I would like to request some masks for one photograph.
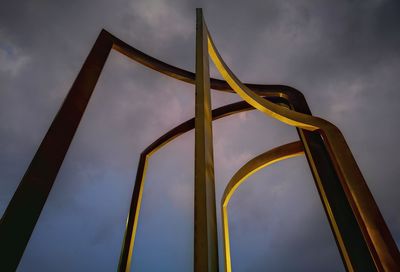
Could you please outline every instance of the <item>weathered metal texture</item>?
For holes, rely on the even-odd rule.
[[[185,82],[195,84],[195,74],[162,62],[141,52],[108,33],[103,29],[76,79],[65,101],[41,144],[0,222],[0,270],[13,271],[17,266],[45,202],[83,112],[87,104],[86,98],[92,91],[103,64],[111,48],[144,65],[159,72]],[[339,162],[330,142],[325,142],[332,131],[324,131],[313,124],[304,123],[291,113],[289,117],[295,117],[290,123],[301,126],[298,131],[305,148],[305,152],[327,215],[347,270],[358,270],[367,271],[371,269],[361,269],[366,262],[370,268],[368,259],[373,259],[374,270],[385,271],[400,270],[400,261],[399,252],[378,208],[363,179],[356,179],[347,184],[349,177],[342,174],[350,172],[356,176],[362,176],[341,134],[335,128],[333,133],[340,136],[339,150],[344,149],[345,161],[348,165]],[[298,113],[311,114],[303,95],[296,89],[283,85],[243,84],[255,94],[270,98],[275,97],[283,98],[293,111]],[[212,89],[228,92],[234,92],[227,81],[210,78],[210,85]],[[127,226],[138,216],[135,209],[135,217],[129,216]],[[21,235],[15,236],[13,229],[21,229]],[[77,108],[71,106],[71,100],[76,100]],[[255,105],[265,112],[264,104]],[[135,191],[131,203],[135,203]],[[140,208],[139,193],[137,199]],[[53,152],[54,148],[61,151]],[[283,116],[288,122],[288,116]],[[145,168],[145,164],[139,167]]]

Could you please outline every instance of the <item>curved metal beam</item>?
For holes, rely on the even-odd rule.
[[[230,272],[232,271],[231,265],[230,242],[229,228],[228,211],[228,205],[231,198],[236,191],[249,177],[265,167],[283,160],[302,155],[304,152],[302,141],[298,141],[283,145],[275,148],[261,154],[249,161],[236,172],[225,188],[221,202],[221,211],[223,230],[224,251],[225,263],[225,271]]]
[[[350,267],[354,266],[364,270],[368,258],[369,252],[361,233],[355,215],[351,210],[351,205],[346,197],[338,176],[334,168],[334,163],[327,157],[328,152],[319,133],[314,133],[300,129],[297,130],[305,146],[307,159],[314,177],[323,205],[344,262],[346,267]],[[172,66],[145,54],[109,34],[113,40],[113,48],[132,59],[152,69],[179,80],[189,83],[194,84],[195,74],[191,72]],[[311,112],[302,93],[296,89],[285,85],[276,85],[244,84],[257,94],[272,97],[280,97],[284,98],[293,110],[304,114],[311,115]],[[226,81],[210,78],[210,84],[212,89],[228,92],[233,92],[232,88]],[[382,225],[383,232],[390,234],[385,224]],[[352,265],[351,262],[356,262],[361,265]],[[383,222],[383,218],[378,218],[378,221]],[[392,246],[397,247],[392,242]]]
[[[16,270],[20,260],[44,205],[88,103],[109,53],[113,49],[148,67],[164,74],[185,82],[193,84],[195,77],[193,73],[165,63],[145,54],[122,41],[103,29],[97,39],[74,82],[68,94],[39,147],[0,221],[0,270],[11,271]],[[328,152],[332,153],[331,146],[326,146],[320,134],[301,129],[297,129],[305,148],[305,152],[326,212],[341,253],[347,268],[349,267],[348,255],[354,261],[362,265],[365,261],[364,239],[361,234],[366,229],[360,220],[360,215],[354,202],[347,198],[349,188],[341,183],[336,170],[339,166],[327,156]],[[279,97],[285,99],[294,111],[310,115],[311,113],[304,97],[299,91],[291,87],[283,85],[272,85],[246,84],[255,94],[271,97]],[[387,227],[374,202],[372,202],[371,209],[376,216],[375,220],[378,224],[377,232],[385,237],[389,254],[399,263],[399,253]],[[233,92],[231,87],[226,81],[210,78],[210,85],[212,89],[228,92]]]
[[[102,31],[108,36],[108,38],[113,44],[112,48],[136,62],[137,62],[151,69],[178,80],[195,85],[195,73],[191,72],[169,64],[150,56],[135,48],[114,36],[110,33],[103,29]],[[246,85],[259,95],[271,97],[285,97],[287,100],[289,96],[293,100],[298,97],[303,97],[303,94],[298,90],[290,86],[275,84],[256,84],[246,83]],[[227,82],[223,80],[212,78],[210,78],[210,85],[211,89],[230,93],[235,93]]]
[[[323,137],[325,141],[325,145],[334,164],[347,198],[350,203],[375,264],[370,266],[370,270],[374,265],[377,270],[388,271],[392,271],[400,269],[400,262],[399,253],[396,245],[388,230],[377,205],[343,136],[337,127],[324,119],[301,113],[279,106],[264,99],[257,94],[245,85],[235,76],[222,59],[215,46],[209,33],[208,34],[208,41],[210,56],[222,76],[237,94],[254,107],[265,114],[292,126],[310,131],[318,131]],[[347,252],[344,249],[345,258],[348,259],[348,269],[354,269],[351,263]]]
[[[216,50],[209,38],[210,54],[220,71],[225,70],[225,81],[210,78],[211,88],[218,90],[231,92],[246,89],[241,95],[243,99],[247,95],[247,101],[260,110],[298,128],[299,134],[305,145],[307,158],[314,176],[322,201],[345,265],[349,270],[358,269],[366,270],[366,266],[372,266],[370,262],[366,261],[366,256],[371,254],[375,264],[379,270],[399,267],[399,253],[396,245],[376,204],[340,131],[332,124],[322,119],[310,117],[311,113],[308,108],[303,95],[296,89],[282,85],[268,85],[242,84],[236,77],[230,77],[230,83],[227,76],[232,75],[227,65],[218,64],[218,59],[223,60],[215,56]],[[193,84],[196,76],[192,73],[164,63],[146,55],[115,39],[113,48],[148,67],[175,78]],[[278,96],[285,98],[292,106],[293,112],[261,101],[257,95]],[[325,143],[322,138],[304,130],[317,131],[327,142]],[[326,153],[330,155],[331,160],[323,157]],[[347,206],[352,208],[352,212],[348,211]]]
[[[143,194],[145,178],[149,158],[164,146],[183,134],[193,129],[195,125],[195,118],[192,118],[172,129],[160,137],[147,147],[140,155],[134,188],[131,201],[130,208],[127,220],[125,232],[119,263],[118,271],[130,271],[131,262],[136,234]],[[254,110],[254,108],[245,101],[241,101],[223,106],[213,110],[212,113],[212,120],[214,121],[231,115],[250,110]],[[281,103],[285,101],[278,97],[276,98],[268,98],[275,103]]]
[[[0,266],[1,270],[9,271],[16,270],[52,187],[92,94],[105,63],[111,50],[114,49],[135,61],[164,74],[182,81],[194,84],[195,75],[191,72],[172,66],[147,55],[122,41],[103,29],[98,37],[58,112],[51,124],[12,198],[9,203],[0,221]],[[270,85],[248,84],[258,93],[273,98],[273,97],[290,99],[297,110],[310,112],[301,93],[290,87],[282,85]],[[211,88],[222,91],[232,92],[229,86],[225,81],[211,78],[210,82]]]

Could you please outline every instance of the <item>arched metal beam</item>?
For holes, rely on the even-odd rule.
[[[99,35],[66,97],[60,109],[55,117],[7,207],[0,221],[0,269],[6,271],[12,271],[16,270],[28,242],[55,180],[70,145],[86,108],[105,63],[111,50],[113,49],[150,68],[177,79],[193,84],[195,77],[193,73],[167,64],[145,54],[122,41],[103,29]],[[253,88],[269,97],[293,97],[293,101],[298,101],[301,107],[302,95],[294,89],[279,85],[266,85],[264,90],[261,85],[252,85]],[[231,88],[223,81],[211,78],[211,88],[229,92]]]
[[[343,182],[343,178],[348,180],[362,176],[339,130],[333,125],[323,120],[307,116],[303,118],[314,120],[317,124],[296,121],[299,115],[288,112],[290,116],[280,115],[281,119],[293,125],[299,125],[298,132],[305,146],[306,154],[312,172],[333,232],[345,265],[349,269],[365,270],[369,267],[376,266],[378,270],[399,268],[399,253],[396,245],[376,204],[363,179],[357,178],[358,181],[349,184]],[[257,95],[279,96],[286,99],[294,111],[308,115],[312,115],[303,96],[298,90],[284,85],[264,85],[242,84]],[[160,72],[186,82],[193,83],[195,74],[164,64],[155,69]],[[211,88],[223,91],[232,91],[232,83],[211,79]],[[129,50],[125,44],[118,44],[117,50],[129,56],[138,54]],[[320,132],[326,137],[330,134],[329,138],[334,141],[325,144],[321,137]],[[253,105],[269,112],[268,107],[261,107],[257,97]],[[271,113],[275,115],[282,110],[275,108]],[[153,63],[146,63],[141,63],[154,69]],[[335,149],[345,151],[340,154],[335,153]],[[347,159],[337,161],[337,159],[344,155]],[[355,184],[351,193],[349,188],[350,184]],[[210,46],[211,57],[215,50]],[[338,146],[332,150],[332,144]],[[360,180],[363,186],[358,186]],[[342,139],[335,142],[335,138]],[[312,133],[315,129],[318,133]],[[357,196],[353,194],[358,191]],[[320,131],[322,127],[326,128]]]
[[[318,189],[320,196],[345,265],[349,270],[356,269],[366,270],[366,267],[372,267],[370,254],[374,254],[374,250],[370,253],[362,232],[363,228],[362,223],[360,227],[357,215],[347,197],[345,192],[346,188],[341,183],[334,164],[329,157],[329,153],[320,134],[298,128],[299,135],[305,145],[306,155]],[[194,83],[195,74],[167,64],[150,57],[122,42],[116,40],[114,44],[114,49],[137,61],[150,68],[177,79],[189,83]],[[257,94],[274,97],[278,96],[286,99],[292,110],[308,115],[312,115],[303,96],[298,90],[291,87],[283,85],[271,85],[243,84]],[[386,240],[391,255],[398,255],[398,250],[382,217],[378,212],[375,219],[381,225],[380,230]],[[232,92],[232,86],[227,82],[211,78],[210,80],[211,88],[223,91]],[[304,129],[308,126],[304,124]]]
[[[130,271],[132,254],[133,254],[134,244],[135,240],[143,193],[146,171],[149,158],[164,146],[183,134],[193,129],[195,125],[195,118],[191,118],[185,122],[175,127],[160,137],[147,147],[140,155],[133,193],[131,200],[130,208],[127,220],[126,227],[119,263],[118,271]],[[220,107],[212,111],[212,120],[214,121],[231,115],[250,110],[254,110],[254,108],[245,101],[241,101]],[[282,98],[277,97],[268,99],[274,103],[281,103],[285,102]]]
[[[110,52],[113,49],[146,66],[176,79],[193,84],[195,77],[194,73],[172,66],[143,53],[122,41],[103,29],[98,37],[58,112],[52,122],[13,196],[8,205],[0,221],[0,269],[6,271],[13,271],[17,269],[18,265],[48,196],[89,101]],[[290,100],[298,110],[310,112],[301,93],[290,87],[279,85],[267,85],[249,84],[256,92],[268,97],[281,97]],[[211,88],[222,91],[231,92],[229,85],[224,81],[210,78]]]
[[[215,46],[209,33],[208,34],[208,43],[210,56],[222,76],[236,93],[251,105],[267,115],[289,125],[308,131],[318,131],[324,139],[325,146],[334,165],[347,199],[357,220],[359,227],[369,251],[364,254],[363,259],[358,261],[350,257],[348,250],[340,236],[338,238],[339,247],[344,258],[347,270],[366,271],[392,271],[400,269],[400,255],[396,245],[386,225],[377,205],[345,140],[339,129],[334,125],[324,119],[302,113],[279,106],[264,99],[241,82],[226,65]]]
[[[225,188],[221,202],[221,211],[223,230],[224,251],[225,263],[225,271],[230,272],[232,271],[231,263],[230,242],[228,212],[228,205],[231,198],[236,191],[243,182],[258,171],[274,163],[290,158],[302,155],[304,152],[302,141],[298,141],[274,148],[257,156],[249,161],[236,172]]]
[[[193,84],[195,77],[193,73],[170,65],[149,56],[118,39],[106,31],[102,30],[52,123],[3,215],[0,222],[0,269],[6,271],[12,271],[16,269],[21,258],[66,154],[110,51],[114,49],[134,60],[150,68],[177,79]],[[359,226],[345,194],[346,187],[342,186],[335,170],[335,166],[329,157],[321,135],[298,128],[300,137],[304,144],[308,161],[315,180],[327,215],[336,239],[340,248],[346,247],[352,260],[363,261],[363,238],[359,230],[364,226]],[[245,84],[258,95],[284,98],[293,110],[306,114],[311,114],[303,95],[297,90],[288,86],[275,85]],[[210,78],[211,89],[232,92],[228,82]],[[385,233],[390,241],[391,236],[382,218],[378,216],[377,221],[383,223],[377,232]],[[398,251],[394,242],[389,244],[391,254]]]

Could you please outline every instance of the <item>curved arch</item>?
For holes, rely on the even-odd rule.
[[[343,137],[337,128],[321,119],[312,119],[311,123],[298,119],[298,115],[276,108],[271,109],[271,105],[265,105],[256,95],[261,95],[270,98],[283,98],[295,112],[312,115],[302,93],[292,87],[281,85],[242,84],[238,80],[234,89],[232,82],[210,78],[211,89],[228,92],[239,91],[247,86],[248,90],[241,95],[248,95],[247,99],[261,110],[299,127],[298,131],[305,148],[306,155],[334,234],[347,267],[352,268],[347,254],[348,250],[360,251],[351,245],[356,240],[362,244],[367,243],[378,269],[394,270],[400,266],[397,247],[363,179],[356,163]],[[45,203],[89,101],[110,51],[114,49],[135,61],[156,71],[185,82],[194,84],[195,74],[168,64],[147,55],[122,41],[106,31],[102,29],[63,103],[50,126],[3,215],[0,224],[0,249],[6,261],[1,264],[2,270],[15,270],[17,267]],[[354,233],[365,238],[354,238]],[[328,151],[331,158],[325,158]],[[348,224],[349,220],[356,223]],[[334,184],[333,189],[329,184]],[[364,261],[360,258],[359,263]]]
[[[235,92],[244,100],[260,111],[286,124],[310,131],[317,131],[323,136],[325,146],[335,167],[341,183],[355,215],[371,255],[378,269],[390,271],[399,267],[399,254],[393,239],[390,235],[382,216],[355,160],[343,136],[337,127],[324,119],[312,116],[279,106],[261,98],[261,97],[241,82],[232,72],[223,60],[215,46],[208,31],[208,47],[210,56],[215,65],[222,76]],[[349,269],[354,269],[346,249],[342,253]],[[338,240],[339,245],[343,243],[339,238]],[[344,244],[339,246],[344,248]]]
[[[102,32],[104,35],[105,39],[109,39],[113,43],[112,48],[131,59],[151,69],[173,78],[193,85],[195,82],[195,73],[183,69],[166,63],[160,60],[150,56],[135,48],[116,37],[107,31],[103,29]],[[303,95],[299,90],[287,85],[271,84],[258,84],[246,83],[246,85],[259,95],[271,97],[284,97],[287,99],[291,98],[293,100],[305,97]],[[210,78],[210,87],[215,90],[232,93],[236,93],[225,80]]]
[[[58,112],[52,122],[49,128],[6,209],[1,219],[0,226],[0,251],[5,253],[7,261],[0,266],[7,270],[15,270],[18,265],[48,196],[86,108],[109,54],[112,49],[116,50],[131,59],[147,67],[171,77],[194,85],[195,74],[165,63],[146,54],[129,45],[106,31],[102,29]],[[294,109],[303,112],[310,112],[303,95],[296,89],[283,85],[273,85],[247,84],[258,94],[271,98],[280,98],[291,101]],[[210,83],[212,89],[228,92],[233,92],[230,87],[225,81],[211,78]],[[35,187],[39,190],[31,190]]]
[[[147,147],[143,151],[140,155],[133,193],[131,201],[129,213],[127,219],[126,227],[120,258],[118,271],[130,271],[130,267],[136,234],[142,199],[146,172],[149,158],[164,146],[183,134],[193,129],[195,125],[195,117],[188,120],[175,127],[160,137]],[[250,110],[254,110],[254,108],[245,101],[241,101],[223,106],[216,109],[212,110],[212,120],[214,121],[231,115]],[[284,103],[283,99],[277,97],[275,98],[268,98],[275,103]]]
[[[235,192],[243,182],[258,171],[268,166],[277,162],[304,154],[304,149],[301,141],[297,141],[277,147],[261,154],[250,160],[237,171],[226,186],[221,201],[221,211],[223,231],[225,266],[225,271],[230,272],[232,271],[231,265],[230,242],[228,212],[228,205],[231,198]]]
[[[326,173],[323,168],[317,166],[319,157],[316,145],[324,145],[329,154],[344,192],[349,203],[369,249],[377,266],[381,269],[389,269],[398,267],[398,252],[397,247],[369,190],[341,132],[332,124],[322,119],[315,117],[311,117],[311,113],[301,92],[291,87],[283,85],[242,84],[232,73],[222,60],[214,46],[210,36],[208,34],[210,55],[219,70],[224,71],[222,75],[226,81],[210,78],[210,85],[212,89],[229,92],[235,91],[243,98],[258,109],[282,121],[300,128],[299,133],[306,147],[306,153],[331,225],[340,250],[347,267],[352,267],[347,247],[335,218],[339,215],[332,209],[332,199],[336,198],[328,195],[332,192],[327,192],[323,183]],[[130,46],[108,33],[113,38],[113,48],[134,60],[150,68],[169,76],[188,83],[194,84],[195,75],[191,72],[172,66],[149,56]],[[292,106],[293,111],[259,100],[258,95],[285,98]],[[324,138],[325,142],[306,131],[300,129],[318,132]],[[346,224],[342,223],[341,228]]]

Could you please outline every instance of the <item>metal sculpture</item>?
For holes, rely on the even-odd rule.
[[[239,169],[228,183],[222,197],[221,204],[221,213],[223,229],[224,250],[226,271],[231,271],[230,237],[229,234],[228,205],[231,198],[240,185],[249,177],[258,171],[276,162],[304,154],[303,146],[300,140],[296,142],[290,143],[270,150],[252,159]]]
[[[195,176],[194,271],[218,271],[218,259],[215,194],[214,187],[212,133],[211,121],[238,112],[255,108],[270,116],[297,128],[301,141],[280,147],[252,160],[241,169],[228,185],[222,201],[226,266],[225,270],[230,271],[229,238],[226,206],[230,197],[245,176],[250,174],[257,169],[279,160],[304,152],[308,161],[326,213],[345,266],[348,271],[400,271],[400,255],[396,245],[350,151],[340,131],[332,124],[322,119],[312,116],[303,95],[296,89],[281,85],[242,84],[225,64],[216,49],[205,24],[201,9],[197,9],[196,38],[196,74],[170,65],[153,58],[135,49],[104,30],[102,30],[69,92],[19,185],[0,222],[0,271],[14,271],[17,267],[62,163],[110,51],[114,49],[133,60],[161,73],[196,86],[196,99],[195,118],[183,123],[162,136],[141,153],[118,270],[129,271],[143,190],[147,159],[164,145],[180,135],[195,128]],[[234,103],[211,111],[210,96],[210,89],[237,93],[245,102]],[[225,81],[210,78],[208,64],[209,54]]]

